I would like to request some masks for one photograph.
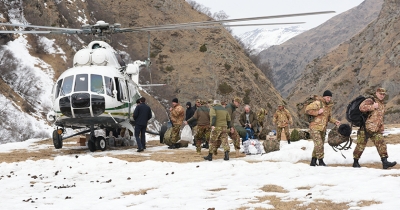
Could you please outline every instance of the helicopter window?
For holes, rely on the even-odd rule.
[[[105,76],[104,79],[105,80],[106,92],[107,95],[112,96],[112,90],[114,89],[112,80],[113,80],[112,78],[108,77]]]
[[[61,89],[60,92],[61,90],[61,95],[65,95],[71,93],[72,91],[73,80],[73,76],[69,76],[65,78]]]
[[[130,101],[131,94],[130,89],[130,87],[128,81],[126,81],[126,85],[127,89],[126,93],[127,97],[127,100]]]
[[[61,87],[61,86],[63,79],[60,79],[57,83],[55,89],[54,98],[57,98],[59,94]]]
[[[100,44],[96,43],[92,45],[92,49],[96,49],[101,47]]]
[[[104,94],[103,83],[102,76],[100,75],[96,75],[92,74],[91,77],[91,91],[99,94]]]
[[[75,85],[75,89],[74,90],[75,92],[80,91],[88,91],[88,75],[86,74],[80,74],[76,75]]]

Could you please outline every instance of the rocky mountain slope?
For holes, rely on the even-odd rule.
[[[302,76],[296,84],[293,92],[289,95],[288,100],[291,104],[295,104],[303,100],[308,94],[322,94],[325,89],[329,89],[334,93],[333,98],[336,102],[334,110],[334,114],[344,119],[344,114],[347,104],[354,98],[361,94],[369,94],[374,93],[377,87],[383,87],[387,89],[388,94],[386,98],[387,103],[385,117],[385,123],[399,123],[400,115],[400,69],[399,65],[400,53],[400,36],[399,32],[400,26],[400,0],[385,0],[377,20],[373,21],[362,31],[325,56],[315,60],[307,66]]]
[[[239,35],[239,39],[249,48],[252,50],[252,54],[257,54],[263,50],[267,49],[274,45],[279,45],[292,38],[302,33],[307,30],[302,29],[301,26],[291,26],[289,27],[285,27],[273,29],[265,29],[259,28]]]
[[[262,107],[272,112],[283,100],[272,84],[254,64],[247,58],[239,45],[231,35],[224,29],[194,29],[190,30],[176,30],[150,33],[150,43],[151,47],[150,56],[153,64],[150,70],[141,70],[140,83],[164,83],[168,86],[147,88],[147,91],[165,106],[156,108],[161,114],[157,114],[160,122],[166,121],[165,111],[173,97],[177,97],[183,105],[188,101],[193,101],[197,98],[206,99],[217,99],[229,101],[235,96],[239,96],[255,110]],[[41,0],[33,1],[18,0],[14,1],[0,1],[0,17],[2,22],[9,22],[60,27],[79,28],[86,23],[93,24],[100,19],[110,23],[121,23],[122,27],[131,27],[211,20],[207,16],[196,11],[186,2],[182,0],[169,0],[135,1],[115,0],[111,1],[95,0],[80,1],[76,0],[64,1],[55,1]],[[12,66],[3,61],[1,69],[3,73],[0,80],[1,86],[7,86],[12,88],[1,88],[0,93],[18,108],[19,112],[32,114],[38,119],[42,119],[49,110],[51,104],[41,105],[44,101],[38,101],[33,97],[24,97],[28,95],[14,88],[16,84],[11,84],[13,80],[22,81],[25,75],[19,73],[21,67],[16,56],[9,52],[5,46],[20,39],[26,40],[30,59],[42,61],[48,65],[48,69],[42,69],[53,76],[53,81],[65,70],[72,66],[72,59],[75,52],[96,37],[80,35],[0,35],[0,41],[3,45],[0,49],[1,53],[6,53],[9,61],[15,61]],[[126,64],[138,59],[144,60],[148,56],[148,33],[126,33],[113,35],[111,45],[123,55]],[[49,52],[41,40],[42,36],[54,42],[53,46],[63,53]],[[1,126],[12,130],[22,125],[12,124],[6,121]],[[38,88],[34,96],[44,96],[46,93]],[[27,138],[34,136],[34,131],[30,132]],[[25,87],[34,87],[34,83]],[[25,140],[20,138],[16,137],[17,140]]]
[[[295,88],[295,83],[300,77],[306,65],[313,60],[326,54],[343,42],[348,40],[363,29],[372,21],[375,20],[380,11],[383,0],[366,0],[358,6],[334,17],[326,22],[315,28],[307,31],[295,37],[280,45],[271,47],[263,51],[259,55],[261,60],[265,62],[269,62],[273,71],[273,75],[272,82],[284,98]]]

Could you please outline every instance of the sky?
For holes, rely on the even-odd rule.
[[[400,205],[400,170],[398,166],[389,170],[363,167],[359,168],[352,168],[352,150],[343,151],[344,158],[325,144],[325,162],[328,167],[310,167],[309,162],[313,147],[312,141],[302,140],[287,145],[286,140],[281,142],[280,150],[262,155],[251,155],[240,158],[232,158],[228,161],[223,161],[221,148],[218,160],[182,163],[152,161],[130,162],[110,157],[112,155],[122,154],[136,156],[148,156],[172,152],[164,146],[149,146],[145,152],[137,153],[136,149],[116,150],[107,150],[103,152],[88,152],[80,153],[85,147],[77,146],[70,142],[69,151],[76,148],[77,154],[62,151],[66,148],[55,151],[64,155],[55,156],[53,160],[32,160],[10,163],[0,163],[0,201],[2,209],[141,209],[201,209],[214,208],[218,210],[233,209],[244,207],[249,209],[262,208],[274,208],[269,201],[257,202],[256,197],[269,196],[277,196],[283,202],[293,200],[301,201],[305,205],[323,199],[337,203],[344,202],[349,203],[349,209],[375,209],[396,210]],[[30,151],[37,151],[44,148],[54,148],[48,145],[34,143],[39,139],[31,139],[24,142],[0,144],[0,153],[8,153],[17,149],[26,149]],[[368,163],[380,163],[380,159],[375,147],[367,147],[360,160],[361,165]],[[400,144],[388,145],[389,161],[400,160]],[[268,184],[282,187],[287,192],[266,192],[260,189]],[[386,130],[385,135],[400,133],[400,128]],[[376,203],[366,207],[358,207],[364,201],[376,201]],[[145,190],[147,194],[137,195],[123,193],[136,192]],[[180,148],[195,153],[195,147]],[[343,164],[347,165],[334,167],[328,164]],[[147,139],[158,139],[149,135]],[[255,152],[255,148],[251,146],[250,151]],[[230,145],[233,152],[233,145]]]
[[[230,19],[265,16],[288,14],[313,12],[324,11],[335,11],[336,13],[320,15],[275,19],[274,22],[307,22],[300,25],[306,30],[316,27],[334,16],[339,14],[352,8],[359,5],[363,0],[300,0],[249,0],[245,1],[241,0],[194,0],[198,3],[210,8],[211,14],[223,10],[228,15]],[[252,31],[260,26],[255,27],[233,27],[232,30],[235,35],[239,35],[248,31]],[[250,23],[265,23],[272,21],[274,20],[270,20],[266,21],[253,21]],[[263,26],[269,29],[280,27],[283,26]]]

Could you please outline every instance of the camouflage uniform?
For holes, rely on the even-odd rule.
[[[373,108],[374,101],[370,98],[368,98],[360,104],[360,112],[367,112],[372,111],[366,121],[366,130],[368,134],[369,139],[371,139],[375,145],[380,156],[382,158],[388,157],[386,144],[383,138],[382,133],[384,129],[383,120],[385,105],[384,107],[383,101],[381,101],[377,98],[374,99],[378,104],[378,108],[376,109]],[[366,146],[367,142],[365,139],[365,135],[364,128],[360,128],[360,129],[357,133],[357,145],[353,152],[353,156],[356,160],[360,158]]]
[[[224,151],[229,153],[230,149],[228,142],[227,126],[231,124],[230,123],[231,118],[228,112],[225,108],[218,104],[217,104],[210,109],[210,117],[211,123],[210,121],[211,126],[214,126],[214,130],[211,130],[210,138],[209,153],[213,153],[215,147],[218,148],[218,142],[222,143],[222,145],[224,149]]]
[[[291,115],[287,109],[283,108],[282,110],[278,109],[275,113],[273,117],[273,124],[276,124],[277,126],[277,140],[281,141],[281,134],[283,129],[285,130],[285,134],[288,141],[290,138],[289,129],[288,125],[293,123]]]
[[[307,114],[314,116],[314,120],[309,124],[310,134],[314,143],[314,148],[312,154],[312,158],[323,159],[324,157],[324,145],[325,135],[327,127],[328,122],[334,123],[338,120],[332,117],[332,108],[333,104],[332,100],[328,105],[322,97],[317,97],[317,100],[308,105],[305,110]],[[320,114],[317,112],[323,107],[324,112]]]
[[[265,126],[264,125],[265,116],[267,115],[268,111],[262,108],[261,108],[259,112],[257,113],[257,117],[258,125],[261,127]]]
[[[228,132],[229,137],[233,140],[233,143],[236,151],[239,151],[240,149],[240,136],[236,130],[237,129],[233,129],[233,132]],[[225,108],[228,112],[231,118],[230,121],[230,127],[233,128],[234,128],[235,115],[234,112],[236,110],[236,106],[232,103],[229,103]]]
[[[205,102],[201,101],[201,106],[197,108],[192,118],[188,119],[188,124],[192,121],[197,120],[197,130],[195,136],[196,149],[198,153],[201,151],[201,145],[203,137],[208,143],[210,136],[210,129],[211,131],[210,124],[210,112],[209,108],[205,105]]]
[[[179,104],[177,104],[172,110],[170,113],[170,115],[171,121],[173,125],[173,129],[171,133],[171,145],[170,144],[166,144],[170,146],[175,143],[179,140],[180,140],[180,134],[179,136],[180,130],[180,129],[184,120],[184,116],[185,112],[184,108]]]

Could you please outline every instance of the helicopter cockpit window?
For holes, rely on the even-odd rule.
[[[117,99],[118,101],[122,101],[123,97],[123,94],[121,86],[119,83],[119,81],[117,77],[115,77],[116,89],[118,93],[117,95]]]
[[[57,98],[58,97],[60,92],[63,79],[60,79],[57,83],[55,88],[57,89],[55,89],[54,98]]]
[[[73,78],[75,76],[69,76],[65,78],[61,89],[60,92],[62,93],[59,95],[63,95],[63,96],[72,92]]]
[[[106,90],[106,94],[110,96],[113,96],[112,92],[114,88],[113,83],[113,79],[109,77],[105,76],[104,78]]]
[[[122,67],[126,66],[125,62],[122,58],[120,54],[115,54],[115,58],[116,57],[118,62]]]
[[[78,74],[77,76],[76,74],[75,86],[74,90],[75,92],[82,91],[88,91],[88,75],[86,74]]]
[[[96,49],[101,47],[100,44],[96,43],[92,45],[92,49]]]
[[[90,87],[92,92],[94,92],[100,94],[104,94],[103,83],[102,76],[100,75],[91,74],[91,85]]]

